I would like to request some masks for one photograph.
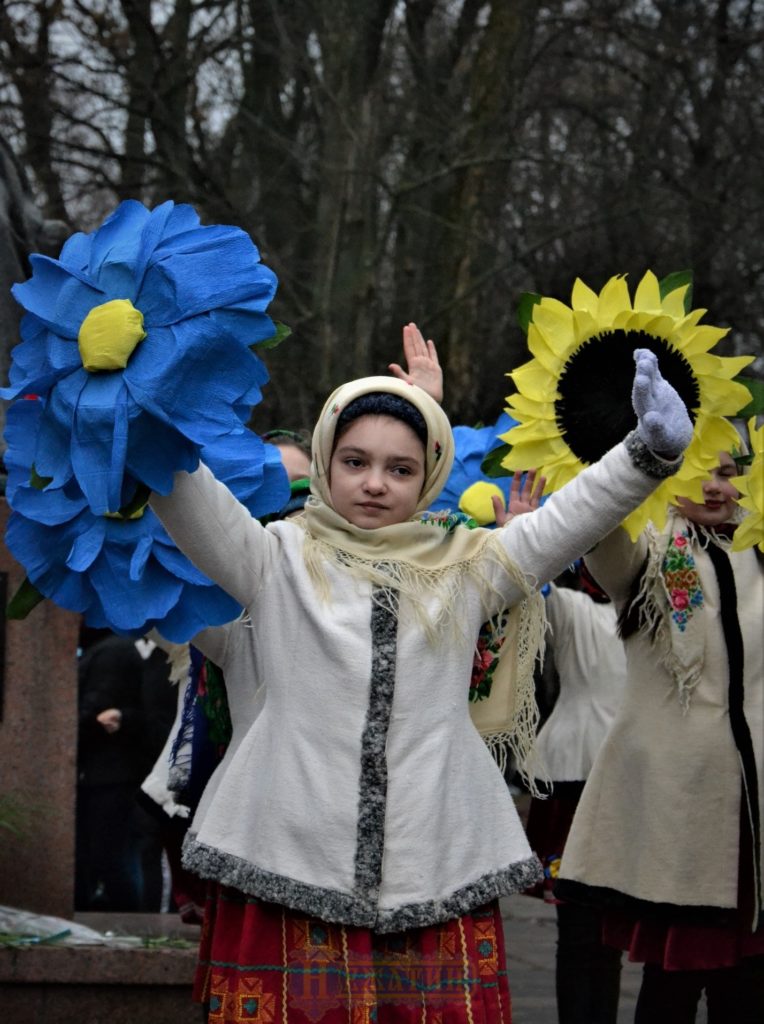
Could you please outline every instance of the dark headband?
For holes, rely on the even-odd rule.
[[[398,420],[410,427],[425,447],[427,446],[427,427],[423,416],[413,404],[397,395],[383,392],[372,392],[360,396],[349,403],[343,410],[338,419],[334,437],[335,446],[343,432],[357,419],[366,415],[384,415]]]

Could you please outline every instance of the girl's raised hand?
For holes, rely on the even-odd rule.
[[[497,526],[503,526],[516,516],[535,511],[539,506],[541,497],[546,483],[546,477],[542,475],[537,477],[537,469],[530,469],[524,476],[518,472],[514,474],[510,488],[509,503],[507,510],[498,496],[492,498]]]
[[[636,369],[632,392],[632,404],[638,418],[637,432],[645,444],[658,455],[672,461],[681,455],[690,443],[693,433],[693,424],[686,407],[676,390],[661,376],[656,355],[648,349],[635,349],[634,354]]]
[[[443,376],[434,342],[430,340],[425,341],[416,324],[412,322],[403,327],[403,347],[406,369],[395,363],[389,365],[390,372],[400,379],[419,386],[440,404],[443,398]]]

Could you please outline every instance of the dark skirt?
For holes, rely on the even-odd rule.
[[[663,922],[646,918],[638,918],[614,911],[604,913],[603,940],[606,944],[627,951],[630,962],[655,964],[665,970],[694,971],[733,967],[745,958],[764,955],[764,928],[752,933],[742,925],[718,926]]]
[[[544,871],[544,879],[531,889],[526,890],[526,894],[542,898],[547,902],[555,904],[561,902],[554,897],[552,889],[559,872],[560,863],[572,822],[584,786],[583,782],[554,783],[553,795],[545,799],[532,798],[526,828],[529,844],[540,860]]]
[[[214,885],[207,902],[193,997],[209,1006],[209,1024],[271,1024],[395,1024],[512,1024],[502,923],[497,901],[456,919],[433,926],[383,934],[364,928],[331,924],[284,907],[245,896],[233,889]]]

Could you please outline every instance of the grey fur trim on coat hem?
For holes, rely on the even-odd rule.
[[[379,912],[375,929],[380,932],[389,932],[430,925],[458,917],[497,898],[530,888],[543,879],[543,870],[537,856],[518,862],[498,872],[486,875],[463,887],[444,899],[404,905],[394,910]]]
[[[668,461],[657,456],[647,445],[636,430],[632,430],[624,439],[624,444],[633,464],[648,476],[659,479],[665,479],[675,474],[682,465],[683,460],[681,456],[674,460]]]
[[[329,922],[374,929],[379,932],[390,932],[435,924],[460,916],[498,897],[529,888],[543,877],[540,861],[535,856],[483,877],[463,887],[444,899],[408,904],[396,909],[383,911],[357,895],[303,883],[265,870],[247,861],[199,842],[194,834],[188,833],[183,846],[183,863],[185,867],[201,876],[235,888],[249,895],[297,910]]]

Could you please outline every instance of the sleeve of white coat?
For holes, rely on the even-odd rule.
[[[538,587],[551,580],[579,557],[583,556],[621,523],[626,516],[640,505],[664,479],[679,468],[681,460],[669,464],[635,443],[631,434],[628,440],[607,452],[600,461],[584,470],[551,497],[535,512],[515,517],[501,531],[501,539],[507,553],[523,571],[532,585]]]
[[[220,586],[244,607],[248,606],[256,594],[263,576],[274,560],[278,542],[202,463],[194,473],[179,472],[175,474],[173,491],[165,497],[152,492],[150,505],[178,547],[202,573]]]

